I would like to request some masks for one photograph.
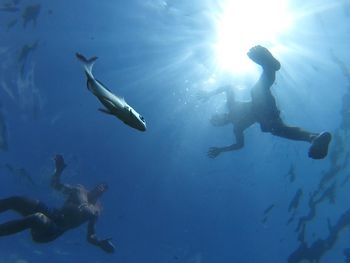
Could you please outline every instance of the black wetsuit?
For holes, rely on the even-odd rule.
[[[259,80],[254,86],[251,91],[253,113],[257,122],[259,123],[262,131],[271,133],[274,135],[282,137],[293,140],[297,140],[311,142],[312,140],[318,134],[305,131],[297,127],[292,127],[285,124],[280,117],[280,112],[277,107],[275,99],[271,92],[270,88],[273,84],[275,80],[276,71],[264,68],[263,72]]]
[[[33,240],[40,243],[52,241],[64,233],[66,229],[63,222],[63,215],[58,209],[50,208],[40,201],[20,196],[14,196],[12,197],[0,200],[0,213],[4,212],[8,210],[12,210],[21,214],[24,218],[17,220],[13,220],[3,224],[0,224],[0,236],[8,235],[22,231],[30,227]]]
[[[94,244],[97,243],[89,237],[95,233],[94,226],[99,214],[99,208],[94,204],[89,203],[88,196],[89,191],[85,189],[81,184],[73,187],[65,184],[61,184],[59,180],[59,176],[53,176],[52,185],[55,189],[60,191],[67,195],[67,198],[64,204],[60,209],[52,208],[37,200],[20,196],[16,196],[0,200],[0,213],[4,212],[8,210],[12,210],[22,215],[23,219],[13,220],[6,223],[0,224],[0,236],[10,235],[27,229],[31,230],[33,240],[40,243],[52,241],[68,230],[79,226],[88,221],[88,241]]]

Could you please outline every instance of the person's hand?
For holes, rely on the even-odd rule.
[[[99,247],[103,250],[108,253],[114,253],[115,249],[115,247],[111,241],[111,238],[107,238],[109,239],[106,239],[99,241]]]
[[[216,147],[211,147],[208,152],[208,154],[207,154],[209,158],[213,158],[213,159],[215,158],[222,152],[220,148]]]
[[[65,164],[63,156],[59,154],[56,154],[54,157],[56,171],[58,172],[62,172],[65,168],[67,165]]]

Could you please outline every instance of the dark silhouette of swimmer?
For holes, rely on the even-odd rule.
[[[252,109],[252,103],[245,101],[236,101],[234,92],[231,86],[224,86],[217,89],[206,94],[200,95],[204,98],[221,93],[225,93],[227,102],[228,112],[223,114],[217,114],[213,115],[210,121],[212,125],[217,127],[224,126],[228,124],[233,124],[234,128],[233,131],[236,139],[235,143],[229,146],[225,147],[212,147],[209,149],[208,156],[212,158],[217,157],[220,153],[224,152],[237,150],[241,149],[244,145],[244,130],[251,126],[256,122]]]
[[[295,167],[294,164],[291,164],[291,165],[287,174],[288,177],[289,175],[289,179],[290,183],[293,183],[295,181],[296,177]]]
[[[8,6],[4,7],[0,7],[0,11],[3,12],[18,12],[20,9],[16,7]]]
[[[21,65],[20,69],[21,75],[23,78],[25,74],[25,68],[28,63],[28,58],[32,52],[33,53],[37,49],[39,41],[38,40],[31,44],[26,44],[22,47],[18,57],[17,62]]]
[[[40,13],[41,7],[41,5],[39,4],[35,4],[33,5],[28,5],[24,10],[22,14],[23,23],[23,27],[26,28],[27,24],[31,21],[32,21],[34,27],[36,27],[38,17]]]
[[[288,209],[288,213],[289,212],[295,211],[298,207],[299,206],[300,200],[303,194],[303,192],[301,188],[299,188],[295,194],[289,205]]]
[[[350,210],[347,210],[339,217],[335,225],[332,226],[328,220],[328,227],[329,233],[327,237],[323,239],[318,239],[313,242],[309,247],[304,240],[302,241],[297,249],[292,252],[288,258],[288,263],[294,263],[305,262],[305,260],[312,262],[320,262],[325,253],[333,248],[337,241],[341,232],[350,225]]]
[[[2,5],[4,6],[0,7],[0,11],[9,12],[18,12],[20,9],[16,7],[17,4],[13,2],[14,3],[9,2],[4,4]]]
[[[25,230],[30,229],[33,241],[40,243],[44,243],[52,241],[59,237],[68,230],[75,228],[86,222],[88,223],[87,230],[87,241],[94,245],[99,247],[108,253],[113,253],[115,249],[110,238],[106,239],[98,239],[95,233],[95,225],[101,211],[101,207],[98,201],[99,197],[109,188],[106,184],[100,184],[90,191],[86,190],[83,185],[72,186],[60,183],[60,176],[66,165],[61,155],[56,155],[54,159],[56,168],[52,178],[51,184],[53,188],[61,192],[67,196],[65,203],[60,209],[49,208],[43,203],[37,200],[19,196],[15,196],[4,199],[0,199],[0,213],[10,210],[17,212],[23,216],[23,219],[13,220],[0,225],[0,236],[4,236],[14,234]]]
[[[18,20],[17,18],[16,18],[12,20],[7,23],[6,28],[7,26],[7,31],[8,31],[17,24]]]
[[[36,184],[33,179],[29,172],[24,168],[16,167],[8,163],[7,162],[4,166],[12,176],[19,178],[22,181],[24,181],[28,183],[33,186],[36,185]]]
[[[231,123],[234,125],[234,134],[236,138],[236,142],[230,146],[224,147],[211,147],[207,155],[213,159],[223,152],[232,151],[240,149],[244,146],[244,130],[255,123],[259,123],[262,132],[268,132],[274,135],[292,140],[303,141],[311,143],[308,154],[310,158],[317,159],[322,159],[326,157],[328,152],[328,146],[331,140],[331,135],[329,132],[317,133],[308,132],[297,127],[292,127],[285,124],[281,118],[279,109],[277,107],[275,99],[270,89],[275,80],[276,73],[281,67],[279,61],[273,57],[269,50],[259,45],[250,49],[247,54],[250,59],[262,67],[263,71],[257,83],[252,87],[251,94],[251,101],[247,102],[235,101],[233,89],[228,86],[220,88],[206,95],[217,94],[221,92],[226,92],[227,99],[228,113],[214,116],[211,120],[212,124],[216,126],[222,126]]]
[[[19,54],[17,61],[20,63],[25,63],[29,55],[37,49],[39,40],[38,42],[38,40],[31,44],[27,44],[23,45]]]

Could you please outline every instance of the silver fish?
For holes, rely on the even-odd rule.
[[[105,107],[99,109],[101,112],[115,116],[129,126],[136,129],[140,131],[146,131],[146,124],[145,120],[142,115],[141,115],[122,98],[116,95],[95,78],[92,73],[92,69],[97,57],[93,57],[87,60],[82,54],[76,53],[76,57],[82,62],[87,78],[87,87],[99,100]]]

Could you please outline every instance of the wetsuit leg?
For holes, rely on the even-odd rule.
[[[30,215],[18,220],[14,220],[1,224],[0,225],[0,236],[4,236],[9,235],[20,232],[24,230],[33,227],[36,223],[38,226],[38,220],[40,220],[39,216],[36,214],[32,214],[34,215]]]
[[[12,220],[8,222],[1,224],[0,225],[0,236],[9,235],[20,232],[24,230],[29,228],[34,229],[44,229],[48,227],[51,223],[51,220],[43,214],[41,213],[35,213],[31,215],[30,215],[18,220]]]
[[[318,134],[309,132],[302,129],[298,127],[292,127],[285,124],[281,121],[278,121],[271,125],[270,131],[273,135],[285,138],[292,140],[303,141],[310,142],[310,144],[313,140]]]
[[[0,236],[5,236],[21,232],[27,229],[31,229],[31,233],[33,240],[40,243],[44,243],[49,242],[55,239],[64,233],[64,229],[60,227],[51,219],[45,215],[41,213],[34,213],[36,214],[29,215],[21,219],[17,220],[12,220],[2,224],[0,224]]]
[[[25,216],[39,212],[38,210],[38,206],[40,202],[37,200],[24,197],[20,196],[14,196],[9,198],[1,199],[0,202],[0,213],[4,212],[8,210],[12,210],[21,214],[21,215]]]
[[[57,210],[48,208],[46,205],[37,200],[19,196],[15,196],[8,198],[0,200],[0,213],[8,210],[12,210],[19,213],[25,217],[18,220],[14,220],[1,224],[0,225],[0,236],[4,236],[9,235],[20,232],[27,229],[31,229],[32,239],[37,242],[48,242],[54,240],[64,232],[63,228],[56,224],[56,221],[59,220]]]

